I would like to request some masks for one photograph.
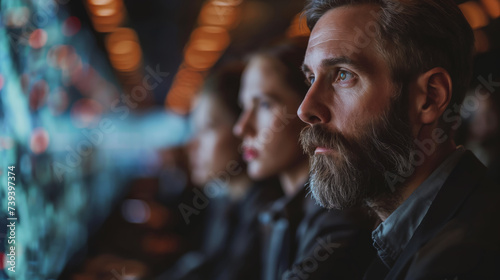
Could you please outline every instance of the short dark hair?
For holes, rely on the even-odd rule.
[[[319,19],[330,10],[338,7],[365,4],[374,4],[380,7],[380,11],[376,14],[377,18],[379,38],[377,38],[382,53],[391,68],[392,78],[396,85],[404,88],[417,75],[425,72],[435,67],[442,67],[448,71],[451,77],[453,87],[451,100],[449,106],[458,105],[462,103],[472,75],[472,60],[474,48],[474,37],[473,32],[464,16],[456,4],[451,0],[309,0],[304,11],[308,26],[312,30]]]

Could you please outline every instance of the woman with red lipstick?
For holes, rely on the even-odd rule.
[[[266,280],[285,279],[359,279],[374,254],[371,244],[370,233],[375,222],[360,208],[345,211],[333,210],[328,211],[316,205],[313,199],[307,194],[308,190],[306,186],[309,172],[309,163],[299,144],[299,135],[305,125],[296,115],[297,109],[309,88],[300,69],[307,44],[307,38],[297,38],[292,41],[282,42],[255,54],[251,57],[243,75],[239,99],[243,110],[233,130],[235,134],[243,139],[243,155],[247,165],[248,175],[253,179],[261,179],[277,176],[286,196],[273,204],[270,210],[260,216],[263,237],[262,272],[260,279]]]
[[[242,141],[233,135],[232,129],[241,111],[237,103],[242,67],[239,63],[231,63],[214,72],[205,82],[192,114],[193,125],[196,132],[189,146],[189,160],[191,167],[191,178],[194,184],[204,190],[196,192],[195,199],[199,204],[183,205],[181,212],[186,220],[192,215],[205,214],[202,245],[199,250],[188,253],[182,257],[172,269],[165,273],[158,279],[173,280],[216,280],[244,279],[252,280],[260,278],[260,271],[254,268],[259,266],[260,247],[254,245],[259,237],[258,212],[283,195],[278,184],[252,183],[247,174],[245,166],[238,149]]]

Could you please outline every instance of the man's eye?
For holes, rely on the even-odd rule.
[[[316,77],[311,77],[313,76],[309,77],[306,79],[306,83],[310,86],[312,86],[313,82],[314,84],[315,78]]]
[[[345,82],[348,81],[354,77],[354,75],[350,72],[345,70],[341,70],[338,72],[337,81],[341,82]]]

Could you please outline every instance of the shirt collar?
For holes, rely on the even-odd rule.
[[[464,146],[459,146],[456,150],[444,160],[441,164],[393,213],[372,232],[372,238],[374,242],[374,246],[377,251],[381,259],[388,267],[392,266],[397,258],[406,246],[423,219],[437,194],[449,175],[458,163],[465,151]]]
[[[275,201],[270,207],[270,208],[263,212],[259,215],[259,219],[262,224],[267,224],[271,222],[276,222],[277,220],[294,218],[295,219],[300,217],[300,215],[296,215],[301,212],[303,207],[302,203],[307,194],[307,189],[305,185],[306,184],[302,184],[298,191],[293,195],[289,197],[285,196]]]

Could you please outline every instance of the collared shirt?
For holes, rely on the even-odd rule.
[[[304,210],[305,203],[312,199],[306,197],[307,192],[306,187],[303,185],[292,197],[284,197],[274,203],[268,211],[262,213],[259,217],[263,234],[265,237],[263,241],[263,254],[262,258],[263,264],[262,279],[269,280],[273,280],[279,278],[286,269],[290,266],[290,262],[294,255],[296,244],[292,237],[297,229],[298,225],[305,215]]]
[[[426,214],[430,206],[444,183],[458,163],[465,151],[464,146],[460,146],[447,158],[441,164],[403,203],[383,222],[374,230],[372,234],[373,244],[380,258],[388,267],[392,267],[398,257],[410,240]]]

